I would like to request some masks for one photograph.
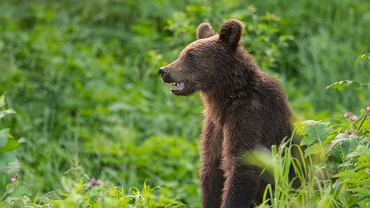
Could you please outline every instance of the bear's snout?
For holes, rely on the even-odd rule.
[[[158,74],[162,76],[162,77],[167,75],[169,71],[168,70],[167,68],[163,67],[161,67],[158,72],[160,73]]]
[[[171,78],[170,74],[170,70],[169,69],[165,67],[161,67],[158,72],[164,82],[169,83],[176,82]]]

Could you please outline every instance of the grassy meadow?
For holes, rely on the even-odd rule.
[[[260,165],[273,175],[275,186],[266,187],[265,202],[258,207],[370,207],[370,54],[370,2],[366,0],[306,0],[262,1],[192,0],[180,1],[158,0],[62,0],[58,1],[36,0],[0,0],[0,207],[201,207],[199,183],[199,138],[202,122],[202,108],[198,93],[189,97],[177,97],[169,94],[169,86],[161,82],[157,73],[159,67],[171,62],[186,45],[194,40],[197,25],[206,21],[217,31],[225,19],[236,18],[244,23],[243,45],[256,59],[261,68],[279,80],[286,91],[296,119],[295,138],[302,139],[295,145],[290,138],[279,147],[272,147],[272,150],[260,149],[246,155],[246,162]],[[288,178],[289,166],[293,166],[301,186],[296,189]],[[298,152],[299,158],[291,157],[291,152]]]

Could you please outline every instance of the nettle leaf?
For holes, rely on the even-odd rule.
[[[308,147],[304,150],[305,157],[306,157],[310,155],[317,155],[323,153],[323,149],[321,145],[319,143],[315,143],[317,144],[314,144]]]
[[[297,131],[298,133],[299,134],[303,136],[303,138],[301,141],[301,145],[310,145],[314,143],[314,142],[318,142],[322,143],[324,140],[329,134],[332,128],[328,125],[331,123],[327,122],[317,121],[312,120],[308,120],[301,123],[302,125],[298,127]]]
[[[12,136],[9,129],[3,129],[1,130],[0,131],[0,153],[8,152],[15,149],[19,146],[21,145],[21,141],[19,141]]]
[[[343,151],[339,148],[332,148],[329,153],[329,155],[328,153],[330,165],[334,165],[334,167],[335,167],[340,164],[343,163]],[[339,146],[338,144],[337,146]]]
[[[369,84],[365,84],[357,81],[347,80],[343,80],[334,83],[326,87],[326,89],[335,89],[340,92],[341,92],[345,89],[349,87],[359,88],[364,87],[368,87],[370,86]]]
[[[344,137],[342,138],[338,137],[331,141],[330,145],[331,147],[330,151],[340,151],[341,154],[347,155],[351,153],[359,144],[359,140],[358,138],[354,138]]]

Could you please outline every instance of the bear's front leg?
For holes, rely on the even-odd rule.
[[[242,157],[257,144],[260,136],[257,128],[246,128],[244,122],[235,122],[225,126],[224,131],[224,139],[222,147],[222,167],[224,172],[225,180],[223,192],[221,208],[242,208],[253,207],[256,203],[256,197],[261,184],[261,169],[246,164]]]
[[[260,172],[257,168],[250,166],[243,165],[239,164],[233,164],[231,168],[226,171],[225,175],[226,177],[222,199],[222,208],[243,208],[254,207],[257,202],[255,201],[261,180],[258,176]]]
[[[221,149],[223,137],[222,129],[217,127],[210,121],[206,119],[203,126],[201,142],[201,161],[200,180],[202,192],[202,202],[204,208],[219,208],[221,205],[221,199],[224,180],[223,172],[221,168]]]

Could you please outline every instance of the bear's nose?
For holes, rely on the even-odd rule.
[[[158,72],[159,72],[160,75],[164,75],[168,74],[168,69],[164,67],[161,67]]]

